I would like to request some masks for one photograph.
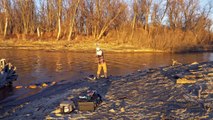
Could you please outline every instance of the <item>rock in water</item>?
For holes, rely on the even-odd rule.
[[[23,86],[17,86],[14,88],[18,89],[23,88]]]
[[[31,85],[29,86],[28,87],[28,88],[33,89],[37,88],[37,86],[35,85]]]

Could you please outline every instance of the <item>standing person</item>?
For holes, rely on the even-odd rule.
[[[103,67],[104,77],[107,78],[107,68],[106,61],[104,59],[104,54],[102,50],[101,50],[99,46],[97,46],[96,49],[96,56],[98,60],[98,66],[97,75],[97,79],[101,78],[100,77],[100,74]]]

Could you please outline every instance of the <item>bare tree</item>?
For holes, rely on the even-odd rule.
[[[115,42],[118,39],[122,39],[126,43],[130,43],[138,46],[142,45],[154,48],[157,46],[162,46],[158,48],[164,48],[170,46],[174,43],[177,47],[180,43],[198,45],[201,43],[204,44],[211,43],[212,35],[212,20],[210,17],[212,13],[212,3],[209,3],[203,7],[200,0],[132,0],[132,4],[128,3],[124,0],[1,0],[0,3],[0,27],[0,37],[12,38],[15,34],[19,38],[26,36],[30,39],[37,37],[40,39],[49,39],[56,38],[59,40],[65,39],[69,41],[75,37],[77,39],[84,37],[97,40],[104,38],[116,39]]]
[[[62,12],[62,0],[58,0],[58,14],[57,12],[58,20],[58,29],[57,40],[59,40],[61,36],[61,20],[62,14],[61,16]]]
[[[159,1],[154,3],[153,5],[152,12],[151,20],[154,25],[156,24],[160,25],[163,24],[163,20],[165,17],[169,6],[168,2],[169,4],[169,0],[165,1],[166,0],[159,0]]]
[[[5,38],[8,32],[9,20],[10,22],[11,16],[11,2],[7,0],[2,0],[0,3],[0,7],[2,7],[2,10],[4,14],[4,19],[5,17],[4,22],[4,33],[3,34],[4,38]]]
[[[17,0],[16,2],[17,6],[17,10],[21,11],[20,12],[21,21],[23,24],[23,32],[24,34],[28,34],[30,32],[34,31],[35,23],[35,17],[34,19],[35,15],[34,17],[35,13],[35,5],[34,0],[26,0],[28,1]]]
[[[99,40],[104,34],[109,27],[117,18],[123,11],[124,13],[124,11],[126,7],[125,5],[120,3],[118,0],[116,1],[112,0],[112,1],[108,3],[111,3],[107,5],[110,5],[106,7],[108,8],[106,9],[108,14],[106,14],[108,15],[104,17],[107,19],[104,20],[104,24],[99,26],[101,28],[99,33],[96,39]],[[104,14],[103,12],[102,14]]]
[[[138,15],[139,10],[137,0],[134,0],[133,5],[133,14],[132,27],[131,40],[133,36],[134,35],[136,23]]]
[[[141,22],[144,26],[146,31],[147,29],[148,31],[149,17],[151,8],[153,1],[151,0],[138,0],[137,5],[138,3],[138,7],[139,9],[140,7],[139,12],[138,14]]]
[[[4,33],[4,37],[6,37],[8,24],[8,12],[7,5],[8,5],[6,1],[7,0],[4,0],[3,2],[2,0],[5,11],[5,24]]]
[[[170,27],[174,30],[177,28],[181,28],[182,30],[182,16],[183,18],[181,11],[181,6],[180,1],[172,0],[170,0],[168,4],[169,4],[168,13],[168,18],[170,19],[168,19]]]
[[[79,7],[80,0],[76,0],[78,1],[76,3],[72,3],[74,4],[73,13],[72,17],[70,19],[70,29],[68,37],[68,41],[72,40],[71,39],[72,34],[73,32],[73,28],[75,21],[75,19],[77,11],[78,5]]]
[[[188,30],[192,29],[193,20],[196,16],[197,12],[196,14],[199,5],[199,1],[197,0],[184,0],[186,1],[181,1],[180,4],[184,20],[183,18],[183,22],[185,24],[181,27],[185,29],[183,30]]]

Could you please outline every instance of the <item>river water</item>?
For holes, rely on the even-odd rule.
[[[84,52],[57,52],[39,51],[17,50],[0,50],[0,58],[4,58],[10,62],[17,67],[17,72],[19,76],[17,81],[13,83],[14,88],[6,88],[0,89],[0,103],[9,100],[14,100],[26,97],[35,94],[43,89],[15,89],[15,86],[28,86],[34,84],[46,82],[51,82],[55,81],[56,82],[63,81],[67,82],[82,79],[87,75],[96,74],[97,66],[96,60],[95,53],[89,52],[90,53]],[[107,63],[108,69],[108,75],[119,76],[134,72],[138,70],[144,70],[149,68],[166,66],[172,64],[172,59],[176,60],[181,63],[203,62],[208,61],[213,61],[213,53],[210,52],[206,53],[191,53],[179,54],[157,53],[107,53],[107,50],[105,53],[105,58]]]

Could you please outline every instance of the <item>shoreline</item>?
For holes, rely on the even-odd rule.
[[[201,63],[196,63],[173,66],[168,66],[157,68],[151,68],[143,71],[137,70],[139,71],[123,76],[112,76],[108,79],[103,79],[92,82],[84,79],[74,82],[57,84],[48,88],[37,94],[15,102],[10,101],[2,106],[2,110],[0,116],[0,118],[11,119],[72,119],[70,118],[79,119],[212,119],[213,109],[212,97],[213,93],[212,81],[213,75],[213,62],[205,62]],[[83,92],[87,91],[89,89],[97,90],[99,94],[103,97],[103,103],[93,112],[85,112],[77,111],[70,114],[56,114],[59,104],[64,100],[69,99],[73,99]],[[184,78],[190,81],[196,81],[196,83],[178,84],[177,80]]]
[[[76,43],[72,41],[28,41],[13,41],[10,40],[6,41],[0,41],[0,49],[3,50],[17,49],[20,50],[36,50],[53,51],[72,52],[94,52],[95,50],[95,42],[84,42],[84,41]],[[213,47],[212,45],[206,46],[199,46],[192,48],[186,48],[182,50],[173,51],[165,50],[159,50],[148,48],[137,47],[132,45],[122,44],[124,45],[118,45],[114,43],[110,44],[106,43],[99,43],[101,48],[106,51],[108,52],[115,53],[180,53],[199,52],[211,52],[213,51]]]

